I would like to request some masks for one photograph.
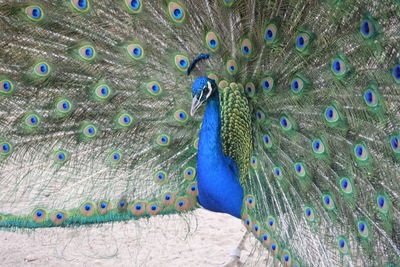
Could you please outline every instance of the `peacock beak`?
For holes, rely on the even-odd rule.
[[[195,113],[202,104],[205,101],[201,101],[201,100],[196,97],[198,96],[194,96],[192,102],[192,104],[190,114],[192,116],[194,116]]]

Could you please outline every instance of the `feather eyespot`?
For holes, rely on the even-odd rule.
[[[327,194],[323,194],[322,197],[323,204],[325,208],[329,210],[333,210],[335,207],[334,202],[331,196]]]
[[[172,193],[168,192],[164,194],[162,198],[162,203],[165,205],[171,205],[175,203],[176,195]]]
[[[50,216],[51,220],[55,225],[59,225],[63,223],[67,218],[68,217],[67,213],[66,213],[62,211],[56,211]]]
[[[339,79],[343,78],[348,73],[349,69],[347,65],[343,59],[341,58],[334,58],[331,62],[331,71],[334,75],[336,77]]]
[[[157,144],[162,147],[166,147],[170,145],[170,137],[167,135],[163,134],[156,136],[156,144]]]
[[[197,183],[191,183],[193,184],[189,184],[187,188],[187,193],[190,195],[195,197],[198,196],[198,188]]]
[[[107,155],[107,161],[111,166],[115,166],[119,164],[122,160],[123,156],[121,152],[117,151],[113,151]]]
[[[368,160],[368,151],[365,145],[363,144],[356,144],[354,147],[353,151],[356,158],[357,159],[361,161],[365,161]]]
[[[177,120],[179,122],[183,123],[187,121],[188,120],[188,116],[187,112],[182,109],[179,109],[175,111],[174,116],[175,120]]]
[[[274,82],[273,78],[269,76],[270,77],[266,77],[262,79],[261,84],[262,88],[266,91],[270,91],[272,90],[274,86]]]
[[[68,161],[69,157],[69,153],[66,151],[62,150],[58,150],[54,152],[53,155],[54,162],[58,164],[63,164]]]
[[[368,226],[366,222],[362,220],[361,220],[357,222],[357,226],[358,234],[363,238],[367,238],[369,235],[369,231]]]
[[[56,108],[56,112],[61,116],[67,115],[71,113],[73,109],[73,105],[71,101],[65,98],[62,98],[57,101],[55,106]]]
[[[246,90],[246,91],[249,97],[253,97],[255,95],[255,91],[256,89],[254,83],[250,82],[248,82],[248,84],[247,82],[245,86]]]
[[[348,254],[349,250],[349,247],[347,239],[341,236],[338,239],[338,245],[340,253],[344,254]]]
[[[143,215],[146,211],[146,204],[145,202],[137,201],[131,206],[130,210],[134,215],[139,216]]]
[[[353,190],[353,188],[352,183],[350,179],[346,177],[342,177],[339,182],[340,184],[340,188],[343,193],[348,194],[346,195],[352,194]]]
[[[37,22],[43,19],[44,15],[43,9],[38,6],[30,6],[26,8],[25,11],[26,14],[29,19],[34,22]]]
[[[90,202],[88,202],[84,203],[81,207],[80,212],[81,210],[82,215],[87,216],[91,216],[95,213],[94,204]]]
[[[74,9],[75,10],[79,12],[84,12],[88,11],[90,7],[89,0],[71,0],[71,4]]]
[[[278,243],[274,240],[271,240],[271,244],[270,248],[272,255],[276,256],[279,252],[279,247]]]
[[[286,250],[283,250],[281,254],[282,262],[284,265],[285,266],[291,266],[291,256],[289,251],[285,249]]]
[[[161,208],[160,207],[157,203],[153,202],[147,205],[147,211],[149,215],[156,215],[160,212]]]
[[[242,55],[245,57],[249,57],[251,55],[252,51],[252,44],[250,40],[251,39],[244,39],[241,43],[241,47]]]
[[[188,210],[192,209],[195,206],[196,202],[194,199],[190,198],[177,198],[175,204],[175,209],[179,211]]]
[[[238,66],[235,60],[232,59],[227,61],[226,66],[227,72],[231,75],[233,75],[237,73],[238,71]]]
[[[271,231],[275,231],[276,229],[276,222],[274,217],[272,216],[268,216],[266,222],[267,228]]]
[[[275,166],[272,171],[273,174],[276,179],[281,180],[283,179],[283,169],[281,167],[277,166]]]
[[[127,8],[130,13],[140,13],[142,10],[142,1],[140,0],[126,0],[124,1]]]
[[[39,116],[35,114],[27,114],[24,119],[25,126],[27,126],[31,128],[37,128],[40,124],[41,121]]]
[[[270,149],[272,148],[273,144],[273,140],[271,136],[272,135],[266,134],[268,135],[264,135],[263,139],[265,148]]]
[[[86,61],[90,61],[94,59],[96,55],[96,51],[94,47],[92,45],[88,44],[83,46],[81,46],[78,50],[80,58]]]
[[[111,97],[112,91],[109,85],[108,85],[104,83],[100,83],[102,84],[98,84],[94,89],[94,95],[95,99],[101,101],[105,101],[109,99]]]
[[[190,180],[194,178],[195,178],[196,174],[196,169],[192,167],[187,167],[183,172],[183,174],[184,178]]]
[[[267,44],[271,44],[276,42],[277,40],[277,29],[278,31],[277,25],[276,25],[272,23],[270,24],[268,24],[265,29],[265,39]]]
[[[159,184],[163,184],[167,181],[168,177],[168,174],[164,171],[161,170],[157,172],[154,175],[154,180]]]
[[[255,116],[256,114],[256,119],[259,121],[264,121],[265,119],[265,115],[263,111],[261,110],[257,110]]]
[[[287,131],[293,130],[291,129],[293,128],[291,120],[286,116],[282,116],[280,120],[280,125],[282,130]]]
[[[12,82],[9,80],[3,79],[5,80],[0,80],[0,95],[2,95],[6,96],[12,94],[14,90],[14,86]]]
[[[69,111],[71,107],[70,108],[70,103],[68,101],[64,101],[60,103],[59,104],[60,110],[64,111],[62,112],[67,112]]]
[[[379,213],[380,212],[385,214],[388,213],[389,209],[389,205],[388,200],[384,195],[378,195],[376,198],[376,202]]]
[[[104,215],[109,212],[112,208],[112,206],[110,202],[106,201],[103,201],[99,202],[97,207],[98,213],[101,213],[99,214]]]
[[[264,231],[261,235],[262,244],[265,246],[268,246],[270,242],[268,241],[270,241],[269,234],[265,232]]]
[[[174,22],[180,23],[184,21],[186,15],[183,6],[175,2],[170,2],[168,6],[169,15]]]
[[[258,165],[258,161],[256,157],[254,156],[253,155],[250,159],[250,165],[251,165],[253,169],[257,169]]]
[[[300,162],[298,162],[294,164],[294,166],[295,172],[297,176],[301,177],[301,178],[306,176],[306,172],[304,164]]]
[[[245,203],[247,207],[252,208],[254,208],[256,203],[254,196],[250,195],[248,195],[245,199]]]
[[[189,60],[186,56],[180,55],[176,55],[174,61],[175,59],[175,65],[178,70],[182,72],[186,72],[189,66]]]
[[[128,128],[132,125],[133,121],[133,120],[132,116],[128,113],[123,112],[123,113],[118,114],[116,117],[116,122],[119,127],[124,128]]]
[[[45,77],[49,75],[51,70],[51,69],[48,63],[44,62],[38,62],[34,67],[34,74],[41,77]]]
[[[365,104],[370,107],[377,107],[378,105],[378,101],[379,99],[376,93],[372,90],[368,90],[364,92],[363,97]]]
[[[82,127],[82,132],[84,136],[85,137],[91,139],[95,137],[96,137],[98,129],[94,126],[96,125],[91,124],[87,124]]]
[[[131,44],[127,46],[127,50],[130,57],[135,60],[139,60],[143,58],[144,56],[144,50],[142,46],[136,43],[135,44]]]
[[[260,226],[259,222],[255,221],[253,224],[252,233],[257,237],[259,237],[261,232],[260,231]]]
[[[252,220],[248,215],[244,214],[242,217],[242,219],[246,228],[250,231],[251,231],[253,224],[252,225]]]
[[[34,210],[32,215],[33,219],[33,221],[38,222],[36,223],[41,223],[47,220],[47,214],[46,210],[42,209],[43,208],[39,208]]]
[[[365,39],[368,39],[374,36],[376,31],[374,25],[372,21],[368,19],[362,21],[360,27],[360,31],[362,35]]]
[[[295,45],[296,51],[304,55],[309,55],[311,51],[311,44],[314,38],[314,36],[312,33],[303,31],[305,32],[299,32],[295,40]]]
[[[310,222],[314,222],[315,220],[315,211],[312,207],[306,206],[305,208],[304,206],[304,211],[305,219]]]
[[[5,157],[10,155],[11,154],[13,150],[13,146],[8,142],[6,141],[0,140],[0,156],[1,156]]]
[[[294,79],[293,79],[291,83],[291,87],[292,93],[296,94],[300,94],[303,91],[305,83],[304,82],[301,78],[296,78]]]
[[[342,61],[338,59],[334,61],[332,65],[332,68],[334,72],[339,74],[344,72],[344,65]]]
[[[399,154],[400,152],[400,136],[395,135],[397,136],[392,136],[390,139],[390,145],[394,153]]]
[[[339,120],[339,116],[338,112],[335,107],[331,106],[330,106],[324,110],[324,116],[327,122],[332,123],[334,123],[338,121]]]
[[[216,52],[220,47],[220,39],[216,32],[210,31],[206,34],[206,36],[205,40],[207,48],[211,50],[212,52]]]
[[[161,94],[162,92],[162,88],[158,82],[154,81],[150,82],[149,82],[146,87],[147,87],[147,91],[152,95],[157,96]]]
[[[117,207],[119,212],[125,212],[127,209],[128,205],[127,201],[123,199],[124,200],[120,200],[118,203]]]
[[[325,151],[325,146],[322,140],[320,139],[316,139],[312,141],[312,151],[317,154],[323,154]]]

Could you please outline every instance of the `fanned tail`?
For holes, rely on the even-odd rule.
[[[72,1],[21,2],[1,5],[0,60],[0,136],[1,214],[0,227],[37,227],[76,225],[134,218],[190,210],[196,206],[197,186],[195,181],[199,118],[188,116],[191,80],[186,74],[191,59],[206,52],[212,55],[205,63],[208,77],[217,81],[221,90],[231,86],[238,95],[247,94],[248,102],[238,97],[237,113],[244,124],[248,121],[247,112],[251,110],[253,153],[249,165],[245,163],[247,151],[235,151],[233,158],[242,171],[249,168],[249,176],[241,174],[241,182],[246,194],[242,211],[243,223],[285,266],[314,265],[369,265],[400,264],[399,216],[400,138],[400,104],[399,1],[295,1],[227,1],[168,1],[148,2],[138,1]],[[236,124],[228,129],[239,129],[236,134],[248,137]]]
[[[258,24],[264,31],[254,37],[260,45],[255,75],[250,76],[248,87],[254,108],[254,154],[249,178],[244,185],[247,195],[243,217],[245,224],[285,266],[301,264],[322,266],[343,265],[369,265],[398,264],[400,254],[399,227],[399,182],[400,172],[398,143],[400,126],[399,47],[399,5],[392,1],[351,2],[347,1],[284,1],[277,3],[258,3],[256,9],[260,12]],[[253,83],[257,89],[253,96]]]

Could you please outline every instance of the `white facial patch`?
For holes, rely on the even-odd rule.
[[[210,82],[208,81],[207,83],[209,91],[206,97],[207,100],[210,96],[212,92],[212,87]]]

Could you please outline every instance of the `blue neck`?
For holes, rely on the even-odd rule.
[[[240,218],[243,196],[243,190],[239,182],[238,169],[236,165],[232,159],[225,156],[222,149],[220,108],[220,102],[218,92],[212,98],[208,100],[200,132],[198,159],[197,168],[198,176],[199,202],[203,207],[212,211],[228,213],[236,217]]]

